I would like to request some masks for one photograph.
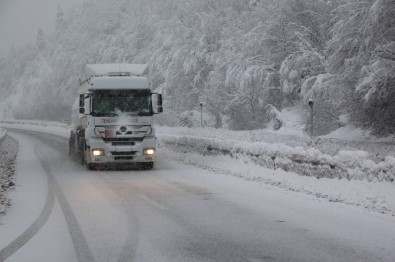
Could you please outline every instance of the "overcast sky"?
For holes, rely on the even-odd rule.
[[[0,0],[0,53],[8,52],[13,44],[17,47],[30,42],[35,44],[35,41],[38,29],[41,27],[45,34],[52,32],[54,28],[56,14],[58,4],[62,7],[65,12],[72,6],[83,2],[83,0]]]

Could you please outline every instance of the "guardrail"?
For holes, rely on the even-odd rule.
[[[318,178],[333,178],[353,180],[383,181],[394,182],[395,178],[395,158],[390,156],[377,163],[368,158],[364,151],[341,151],[335,156],[324,154],[320,151],[314,148],[292,147],[282,144],[273,144],[261,142],[252,143],[248,142],[232,141],[186,136],[178,136],[164,135],[159,137],[160,143],[173,150],[183,152],[197,152],[204,155],[226,155],[234,158],[247,157],[255,163],[261,166],[273,169],[282,169],[286,171],[294,172],[300,175],[317,177]]]

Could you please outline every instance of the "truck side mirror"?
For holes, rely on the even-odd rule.
[[[80,114],[84,114],[85,113],[84,106],[84,96],[86,95],[82,94],[81,94],[79,98],[79,112]]]
[[[158,94],[157,105],[157,109],[158,113],[162,113],[163,111],[162,98],[162,94]]]
[[[81,94],[80,96],[79,111],[81,114],[88,115],[91,113],[91,95],[89,94]]]
[[[152,93],[153,102],[154,101],[156,101],[156,108],[154,105],[153,108],[154,114],[162,113],[163,112],[162,99],[162,94],[154,93]]]

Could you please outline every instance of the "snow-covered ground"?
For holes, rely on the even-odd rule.
[[[361,152],[360,148],[355,148],[346,140],[334,140],[327,138],[318,138],[317,142],[308,142],[309,138],[295,134],[291,135],[259,130],[238,132],[223,130],[203,128],[180,128],[158,127],[157,131],[160,147],[160,154],[168,156],[175,160],[219,173],[235,176],[246,180],[268,184],[287,190],[306,193],[333,202],[339,202],[362,207],[372,211],[388,214],[395,216],[395,183],[391,182],[394,175],[395,160],[390,156],[385,157],[384,161],[375,162],[370,159],[372,152]],[[31,122],[19,121],[1,122],[2,127],[18,128],[44,132],[68,138],[70,129],[68,125],[63,123],[36,121]],[[331,176],[329,171],[334,170],[330,165],[346,167],[345,175]],[[361,142],[368,147],[378,151],[382,145],[378,142]],[[320,151],[322,145],[330,145],[332,149],[324,148],[335,153],[333,155],[325,154]],[[341,150],[343,143],[347,144],[352,151]],[[310,174],[310,176],[299,176],[293,170],[302,174]],[[388,151],[394,150],[394,146],[388,145]],[[381,168],[383,172],[373,173]],[[276,159],[274,161],[272,155],[276,155]],[[314,162],[317,158],[320,162]],[[307,169],[309,173],[302,171]],[[354,174],[350,176],[346,174]]]
[[[32,132],[14,132],[8,133],[19,141],[21,150],[18,156],[16,190],[11,195],[13,204],[6,216],[2,218],[0,229],[0,260],[15,261],[205,261],[367,261],[394,261],[395,253],[393,247],[395,231],[395,218],[379,209],[350,205],[303,191],[293,190],[290,185],[332,193],[345,193],[339,186],[346,190],[356,190],[347,197],[357,201],[370,196],[378,197],[385,187],[394,183],[377,183],[302,177],[290,172],[263,168],[253,163],[247,158],[233,159],[227,155],[204,155],[192,152],[178,152],[161,146],[156,167],[148,171],[90,171],[67,157],[67,138]],[[42,131],[55,133],[58,128],[42,123]],[[359,197],[354,192],[358,192],[363,195]]]

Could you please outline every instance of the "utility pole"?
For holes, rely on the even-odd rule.
[[[203,102],[200,102],[201,114],[201,127],[203,127]]]

